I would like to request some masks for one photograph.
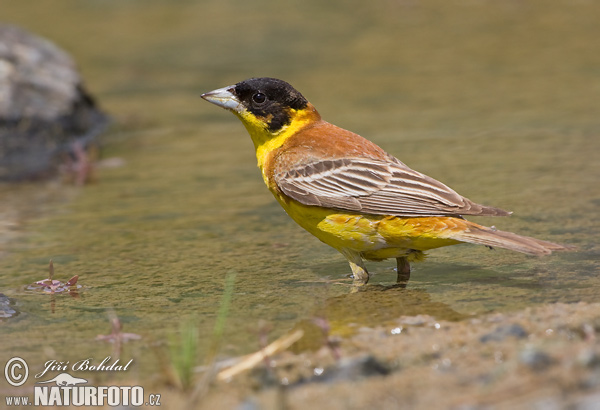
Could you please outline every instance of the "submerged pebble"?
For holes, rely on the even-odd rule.
[[[0,320],[10,318],[18,315],[19,311],[16,309],[16,305],[14,301],[3,294],[0,293]]]

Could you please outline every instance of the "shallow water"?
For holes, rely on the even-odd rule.
[[[103,156],[123,158],[125,166],[97,170],[97,182],[81,188],[53,184],[1,187],[6,242],[0,256],[0,292],[15,301],[19,314],[0,323],[2,357],[23,356],[34,366],[50,359],[69,360],[110,355],[113,347],[93,340],[99,334],[109,334],[108,310],[114,310],[127,332],[141,334],[142,341],[128,344],[122,356],[135,358],[137,376],[144,380],[158,367],[159,355],[150,347],[178,331],[181,321],[192,317],[201,331],[201,359],[210,344],[227,272],[236,272],[235,288],[220,355],[239,355],[259,348],[259,320],[269,323],[270,339],[316,316],[327,318],[334,334],[343,334],[405,315],[429,314],[441,319],[455,320],[489,311],[504,311],[551,302],[598,301],[600,178],[600,123],[597,112],[600,101],[600,56],[598,49],[600,7],[593,2],[467,2],[463,3],[392,1],[377,5],[308,1],[283,7],[270,2],[70,1],[41,1],[34,9],[15,3],[3,5],[3,19],[47,36],[72,53],[79,63],[88,88],[116,121],[107,137]],[[275,76],[291,82],[317,107],[326,120],[370,138],[410,166],[440,180],[474,201],[515,211],[511,218],[476,220],[502,229],[577,246],[579,251],[538,258],[466,245],[432,251],[427,261],[416,266],[407,291],[396,288],[392,261],[368,265],[373,276],[367,291],[351,294],[344,258],[297,227],[279,207],[261,181],[248,136],[237,118],[201,100],[198,94],[253,76]],[[49,259],[54,261],[56,279],[65,281],[77,274],[82,287],[78,296],[26,293],[26,286],[45,277]]]

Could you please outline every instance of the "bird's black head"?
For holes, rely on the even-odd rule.
[[[262,78],[253,78],[238,83],[234,86],[232,91],[244,108],[257,117],[262,119],[268,124],[267,127],[270,132],[276,132],[291,122],[291,115],[290,110],[301,110],[307,107],[308,101],[296,90],[291,85],[284,81],[273,78],[264,77]]]

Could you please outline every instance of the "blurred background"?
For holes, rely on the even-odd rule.
[[[34,6],[20,2],[2,3],[1,22],[16,24],[48,39],[69,52],[78,65],[87,89],[113,121],[110,129],[100,138],[101,159],[118,159],[113,167],[97,167],[94,182],[80,188],[55,182],[0,184],[3,220],[0,235],[0,292],[10,299],[17,314],[0,324],[2,358],[16,353],[39,365],[52,357],[109,355],[112,347],[92,342],[97,335],[111,332],[107,311],[114,311],[127,331],[142,335],[144,341],[128,346],[124,356],[136,358],[140,381],[151,379],[160,362],[150,347],[177,333],[182,321],[191,318],[200,331],[200,358],[208,349],[228,271],[235,273],[235,285],[221,353],[224,357],[248,353],[258,348],[257,321],[268,321],[273,338],[318,312],[329,319],[333,333],[343,334],[366,324],[381,324],[401,314],[428,314],[452,320],[488,312],[505,311],[557,301],[598,301],[600,134],[600,6],[594,1],[387,0],[383,1],[199,1],[37,0]],[[468,246],[433,251],[426,262],[415,267],[409,288],[418,293],[411,298],[373,292],[346,297],[349,270],[345,259],[293,224],[263,186],[248,134],[235,117],[201,100],[199,94],[255,76],[272,76],[288,81],[315,105],[325,120],[371,139],[411,167],[440,180],[472,200],[514,211],[510,218],[476,221],[548,240],[576,245],[580,252],[538,258]],[[33,282],[45,278],[49,259],[54,260],[55,280],[79,275],[79,296],[35,294],[24,289]],[[375,284],[392,285],[395,275],[393,262],[368,265]]]

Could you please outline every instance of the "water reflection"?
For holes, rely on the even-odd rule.
[[[425,315],[433,317],[437,320],[457,321],[470,316],[456,311],[447,304],[435,301],[425,289],[407,289],[400,284],[392,285],[369,285],[358,288],[347,288],[357,290],[326,299],[313,311],[311,319],[302,320],[294,327],[304,329],[305,335],[302,340],[296,344],[296,350],[310,349],[314,350],[323,346],[323,333],[337,336],[346,336],[356,333],[363,327],[368,327],[397,324],[399,317]]]

